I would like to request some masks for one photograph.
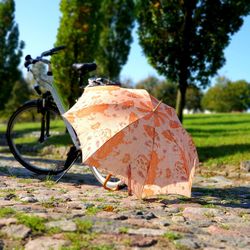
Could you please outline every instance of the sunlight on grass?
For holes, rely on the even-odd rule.
[[[245,113],[243,114],[218,114],[206,115],[202,114],[186,115],[184,121],[184,126],[191,135],[197,148],[200,160],[203,164],[208,166],[216,164],[217,165],[239,165],[241,161],[250,160],[250,114]]]

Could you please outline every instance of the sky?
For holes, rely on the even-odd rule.
[[[44,51],[52,48],[56,40],[57,28],[58,30],[61,14],[59,8],[60,0],[15,0],[16,6],[15,18],[18,25],[20,34],[19,39],[25,41],[25,49],[23,50],[23,59],[27,53],[34,57],[39,55]],[[249,47],[250,41],[250,15],[245,20],[243,25],[241,28],[231,39],[230,45],[224,51],[226,60],[226,64],[218,72],[218,76],[225,76],[231,80],[235,81],[243,79],[250,82],[250,51]],[[127,63],[124,66],[121,72],[121,81],[127,79],[131,79],[132,83],[136,83],[141,80],[149,76],[155,76],[163,79],[148,63],[139,45],[136,30],[133,30],[133,41]],[[21,69],[24,70],[23,65],[24,58],[22,61]],[[212,83],[216,80],[213,77]]]

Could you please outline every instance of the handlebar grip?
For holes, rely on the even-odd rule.
[[[39,61],[36,59],[31,59],[33,58],[29,55],[28,54],[25,58],[25,61],[24,66],[27,68],[30,64],[34,64]]]
[[[62,45],[64,46],[59,46],[51,49],[51,51],[52,53],[62,50],[66,48],[66,46]]]
[[[32,60],[31,55],[26,55],[25,58],[26,61],[31,60],[31,58]]]
[[[66,46],[58,46],[60,47],[56,47],[42,53],[41,56],[41,57],[53,55],[54,54],[58,51],[62,50],[66,48]]]

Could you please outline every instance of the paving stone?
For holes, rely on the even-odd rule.
[[[196,207],[197,208],[191,207],[186,207],[182,213],[184,217],[192,220],[193,219],[206,219],[207,217],[211,218],[217,216],[224,216],[224,212],[219,209],[212,208],[208,208]]]
[[[144,235],[145,236],[162,236],[166,231],[167,230],[157,229],[141,228],[137,229],[130,229],[128,230],[128,234]]]
[[[228,179],[223,176],[212,176],[214,177],[206,178],[202,177],[196,178],[196,182],[195,183],[196,185],[199,184],[199,186],[203,186],[205,187],[209,186],[211,187],[222,188],[230,186],[234,185],[233,184],[233,180]]]
[[[9,194],[7,194],[4,198],[4,200],[8,200],[8,201],[13,199],[16,198],[16,195],[11,193]]]
[[[176,240],[175,243],[178,244],[179,248],[181,249],[185,247],[185,249],[199,249],[201,248],[199,243],[195,240],[197,239],[191,238],[181,238],[183,239]]]
[[[128,216],[124,215],[117,215],[119,216],[115,216],[114,219],[115,220],[123,220],[121,221],[126,220],[128,219]]]
[[[52,221],[45,224],[46,228],[50,229],[52,228],[56,228],[54,227],[61,229],[63,231],[68,232],[66,231],[73,232],[77,230],[76,224],[73,221],[69,220],[61,220],[59,221]]]
[[[136,213],[136,217],[137,216],[142,219],[150,220],[158,217],[152,212],[149,212],[139,211]]]
[[[31,196],[27,196],[20,198],[21,201],[30,203],[34,203],[38,201],[35,197]]]
[[[24,225],[19,224],[17,225],[13,224],[10,225],[5,227],[1,229],[1,233],[2,232],[8,236],[8,237],[13,238],[23,239],[27,238],[27,236],[31,233],[31,229],[27,227]]]
[[[191,224],[194,225],[198,227],[205,228],[211,226],[213,224],[212,220],[204,219],[200,220],[193,220],[192,219]]]
[[[42,250],[49,250],[53,249],[54,250],[58,250],[62,248],[64,246],[69,246],[70,244],[70,242],[65,240],[52,238],[50,237],[40,237],[33,240],[30,240],[25,246],[25,250],[33,250],[37,249]]]
[[[148,238],[142,237],[144,238],[140,238],[140,240],[136,240],[138,241],[132,243],[131,246],[133,247],[146,248],[154,246],[157,242],[157,239]]]
[[[0,219],[0,235],[7,235],[1,239],[0,244],[4,245],[4,249],[12,249],[10,241],[17,236],[22,238],[20,249],[62,249],[71,245],[64,232],[76,232],[75,219],[88,220],[92,222],[91,232],[98,234],[93,244],[109,244],[111,239],[114,243],[118,239],[116,247],[121,250],[140,249],[158,250],[169,249],[164,242],[168,242],[174,246],[170,250],[175,248],[173,241],[166,240],[163,235],[167,232],[180,235],[179,239],[174,242],[184,249],[221,249],[246,250],[250,249],[250,185],[248,181],[250,177],[250,172],[241,172],[241,179],[232,179],[217,174],[209,179],[196,174],[195,181],[191,198],[185,198],[175,195],[167,195],[141,201],[134,196],[128,196],[125,191],[111,192],[104,190],[90,173],[80,172],[81,168],[73,167],[61,182],[50,187],[45,185],[43,176],[35,176],[22,167],[14,166],[13,160],[9,168],[19,175],[14,178],[8,175],[0,175],[0,209],[10,207],[18,212],[25,213],[46,219],[46,229],[56,227],[61,229],[62,233],[48,236],[35,234],[28,228],[23,225],[19,225],[13,215],[8,215]],[[86,216],[86,212],[92,207],[97,209],[97,213],[93,210],[93,216]],[[25,178],[32,178],[32,182],[19,182]],[[107,206],[113,207],[112,211],[104,211]],[[14,190],[13,197],[11,190]],[[103,242],[99,241],[100,237]]]
[[[16,224],[17,223],[17,219],[13,218],[3,218],[1,219],[0,220],[0,228],[5,227],[3,226],[7,226],[11,224]]]
[[[179,207],[168,207],[164,209],[164,211],[170,214],[180,213],[179,212],[181,211]]]
[[[176,216],[178,215],[172,217],[172,221],[175,223],[180,223],[185,222],[185,218],[182,216]]]
[[[242,172],[246,172],[249,173],[250,171],[250,160],[248,161],[242,161],[240,165],[240,169]]]
[[[7,186],[7,184],[3,182],[4,183],[0,183],[0,188],[6,188]]]

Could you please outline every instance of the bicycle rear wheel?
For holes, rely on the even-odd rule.
[[[54,106],[47,106],[44,114],[40,111],[38,101],[30,101],[19,108],[13,113],[8,122],[6,136],[9,147],[16,160],[29,170],[39,174],[57,174],[65,170],[64,163],[67,157],[67,153],[69,150],[72,143],[70,136],[66,131],[66,128],[59,112]],[[42,135],[42,120],[46,115],[46,128],[43,129],[44,135]]]

